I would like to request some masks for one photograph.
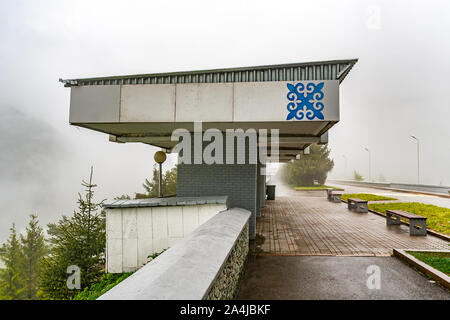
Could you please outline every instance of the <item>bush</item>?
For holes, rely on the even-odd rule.
[[[102,277],[97,283],[93,284],[88,288],[86,288],[77,294],[72,300],[95,300],[103,294],[105,293],[132,274],[132,272],[129,273],[120,273],[116,274],[106,273]]]
[[[358,181],[362,181],[364,180],[363,176],[359,174],[355,169],[354,171],[354,180]]]

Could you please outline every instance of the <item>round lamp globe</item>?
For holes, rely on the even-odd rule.
[[[156,161],[159,164],[163,164],[161,163],[165,162],[166,158],[166,153],[162,151],[157,151],[154,156],[155,163]]]

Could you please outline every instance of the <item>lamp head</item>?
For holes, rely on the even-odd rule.
[[[162,164],[166,160],[166,156],[165,152],[161,151],[157,151],[154,156],[155,163],[156,161],[158,164]]]

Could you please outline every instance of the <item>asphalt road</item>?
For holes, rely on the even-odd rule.
[[[405,299],[409,300],[420,299],[441,299],[450,300],[450,295],[448,291],[419,273],[403,262],[394,257],[337,257],[315,256],[250,256],[247,269],[239,292],[238,299],[293,299],[297,300],[322,299],[337,299],[341,300],[354,299]],[[367,282],[369,277],[374,280],[373,270],[379,268],[380,289],[368,289]],[[367,271],[370,265],[373,268],[368,275]],[[369,281],[372,286],[377,282]]]

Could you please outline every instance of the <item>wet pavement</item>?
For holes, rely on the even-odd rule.
[[[357,213],[348,210],[346,203],[334,203],[327,201],[325,191],[296,191],[282,184],[277,184],[275,201],[267,201],[262,211],[262,217],[257,219],[257,238],[252,243],[246,272],[241,283],[238,299],[450,299],[450,295],[448,291],[396,258],[390,256],[393,248],[426,249],[449,249],[449,242],[430,235],[423,237],[411,237],[407,226],[387,226],[385,218],[371,213]],[[399,193],[389,191],[349,186],[342,186],[347,193],[365,192],[396,197],[403,201],[417,201],[444,206],[448,206],[447,199],[438,197]],[[371,274],[367,273],[370,266],[374,270],[380,270],[380,289],[369,289],[366,282]]]
[[[393,257],[334,257],[312,256],[253,256],[249,257],[246,273],[241,283],[238,299],[284,299],[291,300],[328,299],[412,299],[450,299],[449,291],[432,282],[403,262]],[[376,274],[373,270],[379,270],[380,289],[376,289]],[[372,289],[368,289],[367,282],[371,276],[369,283]]]

